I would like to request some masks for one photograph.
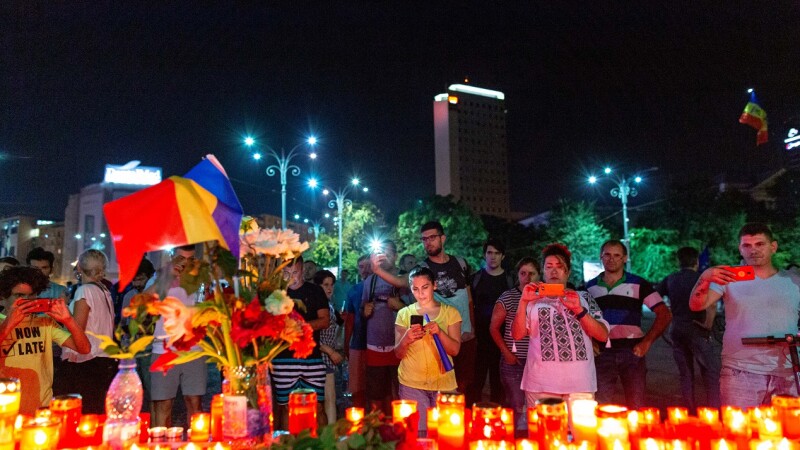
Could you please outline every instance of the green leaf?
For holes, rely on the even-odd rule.
[[[138,339],[131,343],[128,349],[128,352],[134,354],[134,355],[140,352],[145,350],[150,343],[154,340],[154,336],[145,336]]]
[[[354,449],[360,448],[366,446],[367,441],[363,435],[359,434],[353,434],[347,440],[349,448]]]

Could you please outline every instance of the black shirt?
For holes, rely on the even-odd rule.
[[[508,277],[505,272],[499,275],[491,275],[483,270],[473,292],[473,296],[475,317],[476,325],[475,323],[476,332],[484,332],[488,335],[488,330],[494,306],[501,294],[510,288],[508,284]]]
[[[319,318],[318,310],[328,310],[328,301],[324,292],[320,286],[305,281],[298,289],[287,289],[287,293],[292,299],[302,301],[305,307],[305,312],[299,306],[294,309],[308,322]],[[317,358],[321,357],[321,353],[319,349],[321,330],[314,330],[314,340],[317,344],[309,358]]]
[[[663,296],[668,296],[674,321],[688,322],[697,321],[702,323],[705,319],[705,311],[692,312],[689,306],[690,295],[692,290],[700,276],[699,272],[689,269],[682,269],[679,271],[671,274],[664,278],[664,280],[656,286],[656,290]]]

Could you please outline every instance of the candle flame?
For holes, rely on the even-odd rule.
[[[202,415],[198,415],[194,423],[192,428],[197,431],[201,431],[205,430],[206,425],[205,421],[205,417]]]
[[[756,449],[757,450],[771,450],[773,449],[773,445],[772,441],[766,440],[757,444]]]
[[[659,446],[655,439],[651,438],[647,438],[645,441],[645,450],[659,450]]]
[[[778,443],[777,448],[779,450],[789,450],[792,448],[792,444],[785,438],[784,438]]]
[[[534,450],[534,446],[532,442],[531,441],[527,439],[522,439],[524,440],[519,441],[518,450]]]
[[[451,413],[449,419],[449,421],[452,425],[457,426],[461,425],[461,418],[459,414],[457,413]]]
[[[619,439],[615,439],[613,445],[613,450],[624,450],[624,447]]]
[[[46,432],[42,430],[36,430],[34,433],[33,439],[35,444],[39,446],[42,446],[48,442],[48,436]]]
[[[763,421],[764,427],[767,432],[771,434],[775,433],[779,430],[779,426],[775,420],[769,418],[765,418]]]
[[[413,412],[412,406],[410,404],[404,403],[404,404],[400,405],[399,413],[402,418],[405,418],[411,415]]]

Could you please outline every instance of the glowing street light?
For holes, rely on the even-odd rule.
[[[352,205],[352,201],[346,197],[360,185],[360,180],[354,177],[344,188],[337,190],[326,188],[321,192],[326,196],[333,195],[333,198],[329,200],[328,204],[329,208],[336,208],[338,213],[338,219],[337,223],[338,227],[338,273],[341,274],[343,263],[343,238],[344,216],[344,208]],[[366,186],[360,190],[367,192]],[[324,215],[327,219],[328,214]]]
[[[623,242],[628,251],[629,257],[626,266],[626,270],[630,271],[631,267],[630,249],[630,241],[628,223],[627,205],[629,197],[634,197],[638,195],[637,189],[630,184],[631,179],[624,175],[612,175],[612,169],[607,167],[602,171],[615,185],[610,191],[611,196],[619,198],[622,206],[623,222]],[[643,179],[641,175],[647,172],[658,170],[658,167],[652,167],[638,173],[633,177],[632,181],[637,184],[641,183]],[[587,181],[591,184],[595,184],[599,181],[598,177],[593,175],[588,177]]]
[[[294,176],[300,175],[300,168],[290,163],[297,154],[297,150],[304,145],[309,145],[313,147],[318,140],[312,136],[294,147],[287,153],[283,148],[279,154],[269,146],[263,145],[267,157],[271,157],[277,163],[267,167],[266,172],[268,176],[273,176],[280,173],[281,193],[281,223],[282,229],[286,230],[286,194],[287,172],[289,172]],[[244,140],[244,144],[248,147],[252,147],[257,144],[253,137],[247,136]],[[263,156],[259,153],[253,153],[254,160],[260,160]]]

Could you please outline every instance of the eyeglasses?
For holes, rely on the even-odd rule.
[[[424,243],[433,241],[436,238],[438,238],[442,236],[444,236],[440,234],[435,234],[437,235],[423,236],[419,239]]]

